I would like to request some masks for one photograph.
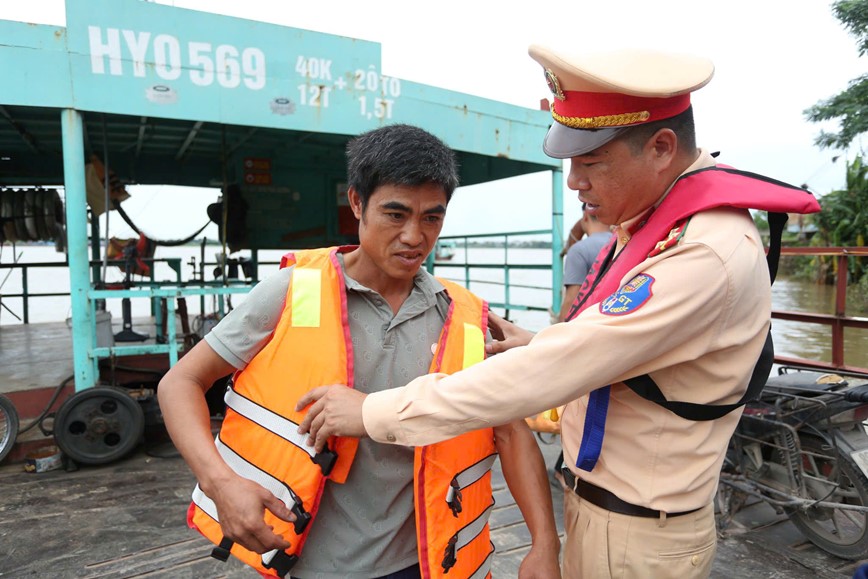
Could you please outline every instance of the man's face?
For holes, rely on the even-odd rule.
[[[627,143],[620,139],[616,139],[584,155],[572,157],[567,182],[569,188],[578,192],[580,201],[587,204],[586,213],[597,217],[600,222],[609,225],[619,224],[637,215],[652,205],[662,194],[655,182],[657,175],[653,161],[654,147],[649,143],[639,152],[634,152]]]
[[[389,278],[411,281],[433,248],[442,228],[447,206],[447,195],[440,185],[426,184],[419,186],[384,185],[374,191],[363,213],[359,195],[351,188],[349,196],[356,217],[360,219],[359,234],[361,248],[379,270]]]

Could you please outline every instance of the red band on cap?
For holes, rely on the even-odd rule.
[[[690,93],[662,98],[632,96],[616,93],[603,93],[576,91],[564,91],[564,100],[555,99],[552,112],[557,121],[574,128],[597,128],[623,126],[650,122],[675,116],[686,110],[690,105]]]

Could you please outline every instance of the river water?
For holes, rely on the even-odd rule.
[[[774,320],[773,331],[776,351],[779,355],[831,362],[831,332],[828,326]],[[779,277],[773,287],[773,308],[777,310],[833,314],[836,290],[832,287]],[[551,272],[544,270],[511,270],[510,275],[510,301],[547,309],[550,305]],[[470,263],[502,264],[505,260],[512,264],[547,264],[552,258],[549,249],[472,247],[468,249]],[[485,299],[495,302],[504,302],[503,273],[501,269],[477,270],[470,273],[470,289]],[[40,268],[29,270],[28,285],[30,292],[69,292],[69,283],[66,268]],[[29,312],[31,322],[64,321],[70,316],[69,297],[31,298]],[[0,254],[0,263],[9,264],[18,256],[20,262],[58,262],[65,258],[50,246],[18,246],[13,255],[12,246],[4,245]],[[868,368],[868,330],[849,329],[845,333],[845,361],[848,365]],[[154,258],[181,258],[183,280],[193,277],[192,259],[199,263],[201,259],[201,248],[196,246],[158,247]],[[0,270],[0,297],[2,304],[22,316],[22,300],[1,296],[21,292],[21,275],[17,270],[6,278],[10,270]],[[520,325],[536,332],[550,323],[548,312],[511,310],[509,318]],[[260,277],[265,277],[275,271],[283,250],[259,251]],[[465,279],[464,268],[454,267],[437,268],[436,274],[463,283]],[[868,304],[849,299],[846,313],[851,316],[868,316]],[[147,300],[132,300],[133,317],[147,316],[150,312]],[[174,280],[176,274],[164,264],[157,264],[156,280]],[[107,308],[115,319],[121,318],[121,300],[107,300]],[[123,274],[115,267],[108,267],[106,277],[107,282],[122,282]],[[5,308],[0,308],[0,326],[19,323]],[[188,309],[191,316],[201,315],[203,309],[198,299],[188,299]],[[219,247],[207,246],[205,252],[206,262],[215,262]],[[464,248],[458,247],[451,264],[465,263]],[[203,303],[206,315],[217,310],[216,303],[210,298]],[[233,295],[232,300],[235,305],[244,300],[244,295]],[[214,279],[209,271],[205,278]]]

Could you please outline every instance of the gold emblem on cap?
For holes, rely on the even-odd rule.
[[[558,79],[554,72],[551,69],[547,68],[545,70],[545,78],[549,88],[553,94],[555,98],[562,101],[565,100],[565,96],[562,90]]]
[[[559,123],[571,128],[578,129],[592,129],[627,126],[642,123],[646,121],[650,118],[650,113],[647,111],[592,117],[570,117],[559,114],[552,109],[552,117]]]

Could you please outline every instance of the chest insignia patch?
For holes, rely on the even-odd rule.
[[[671,229],[666,238],[657,243],[650,253],[648,255],[649,258],[658,255],[671,247],[675,246],[680,241],[684,234],[689,220],[689,218],[679,222]]]
[[[652,286],[655,280],[652,276],[645,274],[639,274],[613,294],[603,300],[600,304],[600,312],[604,314],[613,316],[624,315],[635,311],[645,304],[652,296]]]

